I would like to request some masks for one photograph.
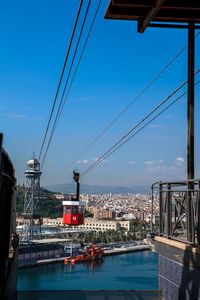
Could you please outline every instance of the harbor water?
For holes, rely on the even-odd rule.
[[[123,289],[146,290],[158,290],[158,259],[157,254],[150,251],[142,251],[138,252],[104,257],[103,261],[83,263],[74,265],[69,264],[65,264],[62,262],[31,267],[18,270],[18,291],[37,290],[111,290]]]

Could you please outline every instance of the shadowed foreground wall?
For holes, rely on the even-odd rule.
[[[155,247],[156,251],[159,255],[159,288],[162,292],[163,298],[165,300],[196,300],[200,299],[200,251],[199,246],[195,248],[186,244],[169,240],[165,238],[156,237],[156,242]]]

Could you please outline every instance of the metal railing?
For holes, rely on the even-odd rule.
[[[200,245],[200,179],[195,179],[191,180],[182,181],[174,182],[157,182],[152,185],[152,221],[153,219],[153,210],[155,195],[157,195],[159,202],[159,232],[160,236],[163,236],[190,244],[195,245]]]

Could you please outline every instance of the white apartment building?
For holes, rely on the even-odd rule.
[[[72,227],[72,228],[89,229],[97,231],[101,231],[103,232],[108,230],[112,230],[119,231],[121,227],[126,229],[126,231],[129,231],[131,227],[130,221],[124,221],[106,220],[100,220],[92,218],[85,218],[84,224],[82,225]]]
[[[122,228],[123,228],[127,231],[129,231],[131,228],[131,223],[130,221],[126,221],[104,220],[100,220],[92,218],[85,218],[84,224],[83,225],[75,226],[70,226],[70,228],[79,229],[88,229],[97,231],[101,231],[103,232],[109,230],[113,230],[118,231]],[[43,218],[43,225],[48,226],[66,226],[68,225],[64,225],[63,222],[62,218],[54,219],[47,218]]]

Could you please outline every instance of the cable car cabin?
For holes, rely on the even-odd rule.
[[[77,201],[77,198],[69,197],[70,198],[64,201],[63,202],[63,224],[72,225],[80,225],[84,224],[84,210],[85,202],[79,201]]]

